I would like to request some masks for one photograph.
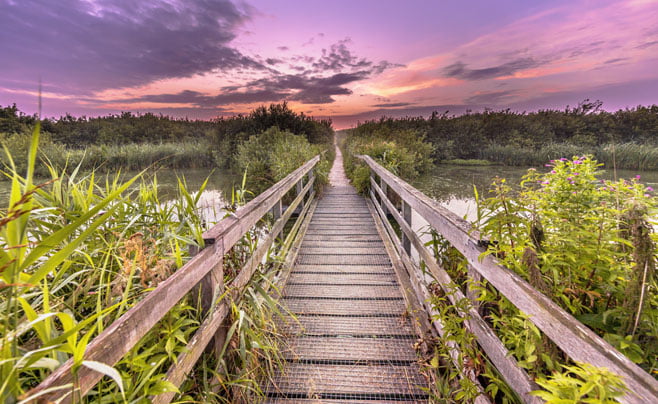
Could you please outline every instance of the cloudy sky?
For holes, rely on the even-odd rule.
[[[206,119],[246,112],[259,105],[285,101],[297,111],[333,119],[339,129],[376,116],[427,115],[434,110],[459,114],[468,109],[479,110],[484,108],[526,110],[572,106],[587,98],[603,100],[605,108],[611,110],[645,104],[658,104],[658,0],[555,0],[551,1],[503,0],[329,0],[0,0],[0,105],[16,104],[28,114],[36,111],[39,80],[42,84],[43,115],[57,117],[66,113],[91,116],[125,111],[162,113],[174,116]]]

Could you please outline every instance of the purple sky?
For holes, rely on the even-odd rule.
[[[272,1],[190,0],[137,1],[131,0],[0,0],[0,106],[15,103],[26,113],[36,112],[38,81],[43,82],[43,111],[45,116],[76,115],[100,115],[122,111],[157,112],[180,117],[207,118],[245,112],[261,104],[285,101],[296,111],[333,118],[337,128],[349,127],[360,121],[381,116],[428,115],[433,110],[455,113],[486,108],[526,110],[572,106],[586,98],[601,100],[607,110],[658,103],[658,0],[597,1],[527,1],[341,0]]]

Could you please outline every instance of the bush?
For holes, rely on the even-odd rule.
[[[369,184],[369,170],[359,168],[362,163],[357,160],[356,155],[368,155],[394,174],[408,180],[412,179],[425,172],[430,170],[433,166],[432,158],[433,146],[425,141],[422,133],[412,130],[406,130],[395,132],[388,130],[376,130],[368,133],[361,127],[348,131],[348,135],[344,143],[344,162],[347,174],[359,192],[364,192]]]
[[[248,188],[258,194],[282,179],[309,160],[322,151],[320,145],[311,145],[304,136],[281,130],[275,126],[259,134],[252,136],[245,142],[239,145],[237,149],[236,160],[237,168],[243,171],[247,170]],[[328,177],[329,163],[325,155],[316,170],[317,184],[326,184]]]
[[[600,164],[590,156],[551,160],[549,173],[541,174],[532,168],[521,182],[520,191],[515,191],[502,179],[496,179],[490,191],[493,196],[478,205],[478,217],[482,218],[481,236],[492,241],[488,253],[495,255],[508,268],[522,276],[533,286],[592,329],[632,360],[648,370],[655,369],[658,364],[658,295],[656,287],[656,260],[658,252],[654,230],[658,201],[653,194],[653,189],[639,182],[639,177],[630,180],[604,181],[598,178]],[[519,334],[511,326],[497,327],[503,333]]]

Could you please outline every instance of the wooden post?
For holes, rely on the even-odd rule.
[[[380,187],[382,190],[384,195],[388,198],[387,185],[383,178],[381,176],[380,178]],[[386,203],[382,201],[382,203],[381,205],[384,215],[388,215],[388,211],[386,205]]]
[[[209,313],[214,304],[213,299],[220,297],[224,293],[225,289],[223,274],[223,256],[218,258],[217,262],[209,273],[203,277],[197,286],[191,290],[193,301],[197,307],[199,304],[205,317]],[[212,352],[216,355],[218,359],[224,344],[227,330],[227,326],[221,326],[213,339],[208,346],[207,351]],[[193,256],[200,252],[198,246],[190,246],[190,255]],[[216,248],[222,244],[220,242],[207,247],[210,248]]]
[[[279,199],[272,209],[273,218],[273,222],[276,222],[282,215],[283,209],[282,205],[282,201],[283,200]],[[279,235],[280,234],[274,234],[274,238],[276,239]]]
[[[296,194],[297,196],[301,194],[303,190],[304,186],[303,177],[297,182],[296,187]],[[296,209],[296,213],[301,213],[307,202],[306,201],[302,201],[302,202],[298,208]]]
[[[315,168],[314,168],[308,172],[308,175],[307,180],[308,178],[308,183],[313,182],[314,182],[315,178]],[[307,194],[307,199],[305,203],[304,201],[304,204],[308,203],[312,200],[309,197],[311,193],[310,191],[308,195]]]
[[[478,288],[482,280],[482,276],[472,265],[468,264],[467,267],[467,277],[468,279],[466,295],[470,301],[473,307],[480,313],[480,301],[478,300],[480,293]]]
[[[402,202],[402,214],[405,221],[412,229],[412,210],[410,205],[406,201],[402,199],[401,204]],[[403,248],[407,254],[411,257],[411,242],[409,238],[403,232],[402,237]]]

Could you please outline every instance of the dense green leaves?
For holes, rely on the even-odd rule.
[[[514,112],[510,110],[497,111],[487,110],[477,113],[471,112],[458,116],[434,113],[427,119],[420,117],[408,117],[397,119],[383,117],[379,120],[369,121],[360,125],[351,132],[362,137],[381,132],[394,132],[413,131],[433,145],[432,158],[437,162],[455,159],[482,159],[517,166],[539,165],[549,160],[572,155],[592,154],[609,168],[658,169],[656,150],[658,143],[658,105],[608,112],[601,110],[601,103],[586,100],[576,107],[560,110],[543,110],[527,113]]]

